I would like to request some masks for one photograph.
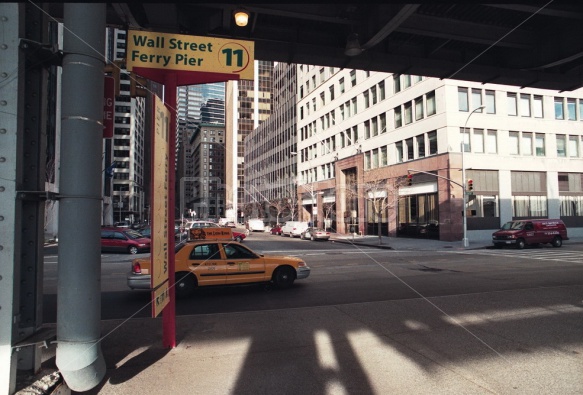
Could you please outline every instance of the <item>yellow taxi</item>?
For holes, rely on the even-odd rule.
[[[259,283],[271,283],[278,287],[283,289],[291,287],[296,280],[308,278],[311,270],[302,259],[288,256],[276,256],[259,254],[239,243],[226,238],[222,239],[192,239],[176,244],[175,253],[175,292],[177,298],[183,298],[191,295],[197,287]],[[144,289],[151,290],[150,279],[150,257],[133,259],[131,270],[127,276],[127,283],[130,289]]]

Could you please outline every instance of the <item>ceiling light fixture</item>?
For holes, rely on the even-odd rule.
[[[247,25],[248,24],[249,14],[246,10],[240,9],[236,11],[235,11],[234,15],[235,21],[237,25],[243,27]]]
[[[363,51],[359,43],[358,36],[356,33],[351,33],[348,37],[346,47],[344,52],[346,56],[351,56],[351,57],[355,56],[360,55]]]

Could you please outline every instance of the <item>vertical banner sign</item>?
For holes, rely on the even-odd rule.
[[[157,317],[169,301],[168,285],[168,264],[169,260],[168,241],[168,198],[169,190],[168,186],[169,166],[169,141],[170,113],[160,98],[155,95],[154,106],[154,125],[152,159],[152,215],[151,272],[151,286],[153,290],[152,316]]]
[[[104,127],[103,134],[103,138],[113,138],[114,128],[114,107],[115,81],[113,77],[105,76],[104,83],[104,102],[103,123]]]

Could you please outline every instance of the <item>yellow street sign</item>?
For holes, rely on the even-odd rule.
[[[254,42],[250,41],[236,40],[152,32],[128,30],[126,61],[127,70],[131,72],[134,67],[183,71],[192,71],[239,75],[240,79],[254,80]]]

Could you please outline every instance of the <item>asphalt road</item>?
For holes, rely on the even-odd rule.
[[[177,301],[177,315],[188,315],[270,310],[422,298],[427,297],[472,294],[510,290],[577,285],[583,284],[583,245],[564,246],[559,249],[528,249],[519,253],[513,250],[429,251],[399,251],[360,247],[330,242],[313,242],[253,232],[243,243],[259,253],[301,256],[312,269],[311,277],[296,282],[292,289],[279,290],[261,285],[199,289],[192,298]],[[102,254],[102,320],[131,318],[150,316],[149,293],[128,290],[125,277],[135,256],[123,254]],[[45,248],[45,269],[43,319],[44,323],[54,323],[56,318],[56,277],[57,248]]]

